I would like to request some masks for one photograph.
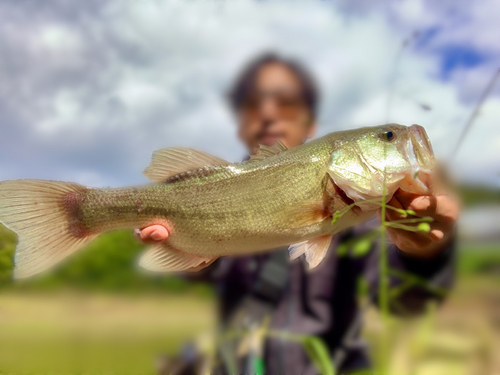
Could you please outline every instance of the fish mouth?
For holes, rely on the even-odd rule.
[[[408,156],[411,167],[411,171],[402,181],[401,188],[406,191],[417,194],[424,194],[428,192],[430,186],[431,172],[434,168],[436,163],[434,153],[430,141],[424,128],[418,125],[413,125],[409,127],[410,133],[410,138],[408,144]]]
[[[334,182],[332,180],[334,187],[336,193],[346,205],[347,206],[349,206],[355,203],[355,201],[347,195],[345,191],[341,188]],[[351,207],[351,209],[355,214],[359,215],[362,211],[362,209],[356,205],[355,205]]]
[[[413,139],[412,140],[415,145],[415,142],[426,150],[430,155],[434,156],[434,153],[428,136],[425,130],[422,126],[414,124],[415,125],[410,126],[409,128]]]
[[[417,169],[431,170],[436,164],[435,155],[429,139],[427,134],[425,130],[422,126],[417,125],[413,125],[409,127],[410,133],[410,146],[413,152],[409,154],[413,160],[413,166]]]

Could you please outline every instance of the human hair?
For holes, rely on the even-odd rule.
[[[319,92],[315,81],[308,71],[296,60],[284,58],[272,52],[268,52],[259,56],[246,65],[234,82],[228,94],[228,99],[230,107],[236,112],[241,108],[245,100],[255,87],[254,87],[257,75],[262,67],[269,64],[281,64],[291,71],[296,77],[300,83],[302,96],[306,105],[314,118],[317,114]]]

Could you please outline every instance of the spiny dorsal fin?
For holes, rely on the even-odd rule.
[[[251,155],[249,161],[253,161],[262,160],[268,157],[276,155],[288,149],[281,141],[276,142],[273,146],[268,146],[259,144],[259,148],[256,155]]]
[[[205,167],[220,166],[229,165],[230,163],[220,158],[211,155],[205,152],[187,148],[179,147],[172,148],[164,149],[153,152],[152,159],[150,165],[145,169],[144,174],[147,178],[153,181],[160,182],[164,181],[168,178],[184,172]]]

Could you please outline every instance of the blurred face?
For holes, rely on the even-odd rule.
[[[297,146],[303,143],[314,135],[316,127],[311,113],[303,99],[300,82],[292,71],[282,64],[276,63],[269,63],[260,68],[256,78],[254,91],[249,94],[238,113],[239,129],[239,137],[246,145],[250,153],[256,153],[260,144],[271,146],[278,141],[282,142],[289,148]]]

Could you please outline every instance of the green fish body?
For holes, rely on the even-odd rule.
[[[377,202],[385,191],[388,198],[399,188],[423,194],[428,188],[419,181],[419,174],[430,170],[435,159],[424,129],[415,125],[411,127],[391,124],[379,127],[365,128],[329,134],[301,146],[289,149],[280,143],[272,147],[262,146],[259,153],[243,163],[230,163],[200,151],[182,148],[172,148],[155,152],[145,175],[154,182],[144,186],[110,189],[94,189],[71,183],[34,180],[0,181],[0,221],[20,235],[16,256],[16,277],[26,277],[48,268],[104,232],[124,228],[140,228],[154,224],[164,225],[169,231],[169,240],[146,251],[140,262],[143,267],[155,271],[179,271],[201,265],[221,256],[247,254],[271,250],[278,247],[300,243],[292,247],[292,258],[305,253],[310,266],[314,267],[324,258],[332,237],[336,232],[370,218],[380,206]],[[344,212],[333,224],[332,218],[336,212]],[[394,137],[388,140],[387,133]]]

